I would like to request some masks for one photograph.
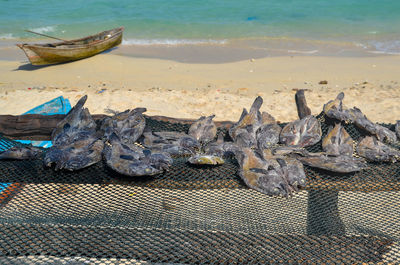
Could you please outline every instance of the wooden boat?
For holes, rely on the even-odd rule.
[[[17,46],[23,50],[28,58],[32,65],[41,65],[54,64],[78,60],[92,56],[116,46],[122,42],[122,35],[124,28],[120,27],[83,38],[55,43],[39,44],[17,44]]]

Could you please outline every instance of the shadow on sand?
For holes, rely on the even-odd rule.
[[[12,71],[32,71],[44,68],[51,66],[53,65],[42,65],[36,66],[29,63],[27,63],[22,65],[21,65],[17,68]]]

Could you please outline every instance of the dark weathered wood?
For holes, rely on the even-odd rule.
[[[311,115],[311,110],[308,108],[306,100],[303,89],[301,89],[296,92],[295,97],[296,104],[299,118],[301,119],[309,115]]]
[[[41,140],[49,140],[51,133],[60,121],[64,119],[65,115],[59,115],[61,114],[52,115],[28,114],[16,116],[12,115],[0,115],[0,134],[1,134],[11,139]],[[94,119],[97,120],[104,118],[107,115],[93,115]]]
[[[0,115],[0,134],[1,134],[11,139],[42,140],[49,140],[52,131],[65,116],[66,115],[50,115],[30,114],[22,115],[17,116],[11,115]],[[174,118],[162,116],[145,116],[155,120],[173,123],[178,123],[191,124],[195,120]],[[228,128],[234,123],[227,121],[223,121],[219,122],[215,122],[218,127],[224,127]],[[96,114],[92,116],[96,122],[100,121],[109,116],[101,114]]]

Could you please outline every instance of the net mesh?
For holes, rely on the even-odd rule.
[[[368,168],[360,172],[349,174],[335,174],[305,166],[307,181],[306,189],[289,198],[271,197],[247,188],[237,173],[238,167],[236,160],[228,159],[225,164],[217,167],[197,167],[189,165],[186,157],[176,158],[168,172],[152,177],[128,178],[114,172],[101,163],[75,172],[59,171],[44,168],[41,161],[0,161],[0,181],[5,188],[0,194],[0,264],[7,264],[235,264],[269,264],[273,263],[322,264],[400,263],[400,222],[399,163],[370,163]],[[172,130],[186,132],[190,125],[155,120],[147,117],[147,125],[154,131]],[[356,142],[363,133],[351,124],[346,124],[345,128]],[[19,143],[0,137],[0,151]],[[323,115],[319,115],[323,133],[327,133],[329,123]],[[313,152],[322,151],[321,142],[307,149]],[[387,124],[388,128],[393,129],[393,125]]]

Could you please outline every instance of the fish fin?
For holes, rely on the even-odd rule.
[[[247,114],[248,116],[248,112],[246,108],[243,108],[242,114],[241,115],[239,119],[240,122]]]
[[[343,100],[344,98],[344,92],[340,92],[337,96],[336,98],[339,100]]]
[[[258,96],[254,101],[250,109],[250,111],[251,113],[255,111],[258,111],[263,103],[263,101],[262,97]]]

